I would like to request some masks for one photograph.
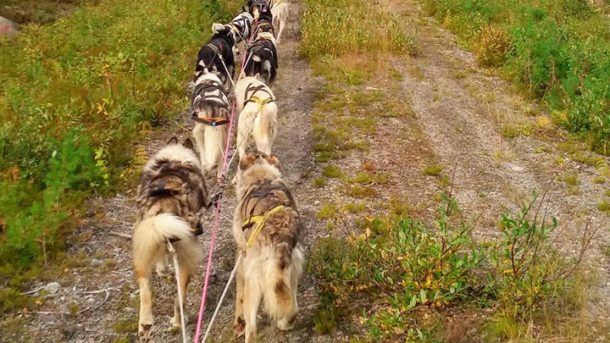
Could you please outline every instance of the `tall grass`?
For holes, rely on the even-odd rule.
[[[569,130],[587,140],[593,149],[608,155],[610,151],[610,22],[602,11],[595,10],[588,0],[523,0],[519,1],[509,0],[424,0],[429,12],[442,19],[449,29],[457,33],[464,43],[476,51],[481,63],[501,68],[512,79],[521,84],[534,95],[543,99],[556,114],[556,119]]]
[[[86,6],[48,26],[27,25],[15,39],[0,40],[0,193],[0,286],[5,286],[11,277],[39,262],[47,262],[59,253],[66,242],[65,233],[70,231],[83,211],[83,200],[92,193],[107,194],[123,181],[120,176],[129,165],[135,150],[134,142],[160,123],[179,114],[188,104],[183,90],[192,72],[197,50],[211,34],[211,21],[225,16],[224,6],[217,0],[194,1],[186,0],[105,0],[94,6]]]
[[[412,43],[399,29],[399,20],[380,10],[371,10],[371,3],[360,0],[353,1],[347,0],[305,0],[306,12],[303,21],[303,43],[301,47],[303,53],[310,58],[323,55],[337,56],[347,54],[353,54],[361,52],[383,53],[390,52],[408,52],[412,47]]]

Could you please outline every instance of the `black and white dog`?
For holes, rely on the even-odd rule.
[[[223,84],[228,85],[229,79],[232,79],[234,75],[235,61],[234,55],[235,39],[231,27],[223,27],[222,29],[216,30],[210,41],[199,50],[198,59],[196,66],[194,79],[195,83],[199,77],[206,73],[211,72],[217,74]]]
[[[210,174],[216,167],[216,177],[220,178],[222,174],[222,164],[227,135],[227,124],[229,120],[230,105],[229,100],[229,91],[234,74],[235,64],[234,52],[235,44],[235,34],[231,26],[222,26],[213,29],[215,33],[207,44],[200,49],[196,66],[193,92],[191,100],[191,118],[196,121],[193,134],[200,156],[202,168],[206,174]]]
[[[247,76],[253,76],[260,75],[268,86],[276,80],[278,65],[278,58],[271,13],[269,12],[261,12],[253,27],[253,32],[255,35],[255,40],[248,49],[244,71]]]

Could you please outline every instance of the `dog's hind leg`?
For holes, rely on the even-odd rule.
[[[283,19],[279,19],[279,29],[277,34],[276,43],[278,45],[280,44],[281,36],[284,29],[285,23],[286,20],[282,18]]]
[[[244,297],[244,285],[243,264],[241,263],[237,266],[236,277],[236,287],[235,310],[235,315],[233,327],[234,333],[237,338],[243,335],[245,331],[245,323],[243,307]]]
[[[193,129],[192,134],[194,138],[196,143],[197,149],[199,153],[202,168],[205,172],[207,165],[206,167],[205,156],[205,149],[204,138],[205,128],[204,124],[196,123]]]
[[[244,285],[244,292],[243,307],[246,327],[245,334],[246,335],[245,340],[246,343],[256,343],[257,325],[256,321],[257,319],[257,314],[263,294],[259,284],[246,277]]]
[[[187,286],[190,281],[190,277],[191,271],[189,267],[180,263],[179,282],[179,284],[182,297],[182,302],[185,306]],[[171,320],[171,327],[181,327],[180,306],[179,299],[177,294],[175,301],[174,311],[174,315]]]
[[[152,304],[152,293],[150,281],[151,274],[151,270],[141,271],[136,270],[137,280],[140,292],[140,303],[139,324],[138,333],[140,338],[140,342],[148,342],[151,337],[153,323]]]

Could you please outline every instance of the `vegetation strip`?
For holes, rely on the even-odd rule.
[[[213,0],[203,2],[151,0],[144,1],[106,0],[94,6],[83,6],[70,15],[48,26],[26,25],[17,37],[0,41],[0,72],[3,86],[0,92],[0,209],[0,283],[4,310],[23,305],[19,292],[22,282],[37,273],[41,266],[62,255],[70,233],[85,212],[81,203],[92,194],[107,195],[114,191],[132,187],[146,156],[135,142],[149,134],[154,127],[165,124],[188,107],[184,83],[191,77],[193,60],[200,45],[210,33],[201,29],[224,16],[224,6]]]
[[[504,0],[485,0],[481,1],[461,0],[422,0],[429,14],[436,16],[445,26],[458,35],[463,45],[474,51],[480,64],[490,67],[498,68],[505,77],[518,83],[527,92],[543,100],[551,111],[554,120],[585,140],[591,148],[605,155],[610,155],[610,66],[610,28],[608,16],[600,8],[596,8],[587,0],[561,0],[555,1],[533,0],[518,1]]]

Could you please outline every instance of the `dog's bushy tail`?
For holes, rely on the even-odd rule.
[[[222,168],[221,164],[223,158],[224,148],[227,136],[227,126],[225,125],[214,127],[204,124],[196,124],[193,130],[193,134],[201,160],[202,167],[206,173],[210,173],[214,167]]]
[[[288,243],[281,243],[275,247],[275,253],[276,255],[275,264],[272,268],[270,277],[266,278],[267,282],[263,298],[266,311],[271,317],[278,321],[278,326],[282,329],[287,329],[291,327],[299,310],[296,296],[297,292],[298,279],[302,271],[304,258],[303,253],[300,247],[290,248]]]
[[[134,264],[136,271],[144,271],[150,269],[157,261],[161,257],[164,250],[163,246],[167,239],[174,239],[185,240],[193,236],[190,225],[179,217],[172,214],[161,214],[156,216],[142,220],[134,229],[133,238],[133,248]]]

